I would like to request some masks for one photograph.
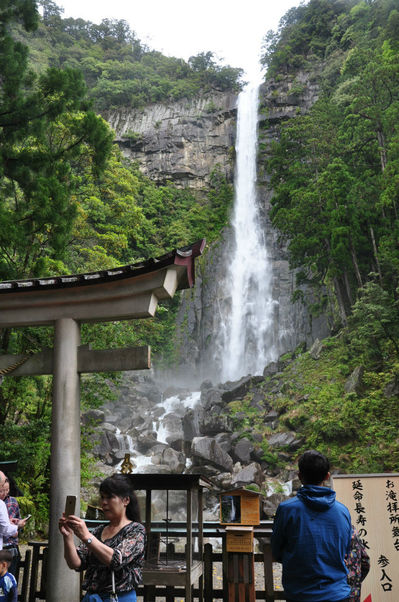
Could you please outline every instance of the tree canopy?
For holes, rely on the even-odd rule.
[[[187,62],[180,58],[166,56],[142,43],[126,21],[114,19],[104,19],[99,25],[82,19],[63,18],[61,9],[51,0],[40,0],[43,16],[37,29],[31,34],[23,33],[23,39],[29,43],[32,67],[39,71],[48,66],[77,69],[81,71],[89,90],[89,96],[93,101],[96,110],[101,111],[121,106],[137,108],[149,103],[190,97],[208,90],[239,90],[243,70],[218,63],[212,52],[204,52],[190,58]]]
[[[308,112],[282,122],[279,127],[279,138],[265,152],[266,169],[270,170],[273,189],[272,219],[287,242],[292,266],[298,269],[298,284],[308,282],[327,292],[331,289],[339,308],[341,323],[345,324],[355,302],[373,274],[377,274],[379,285],[396,300],[398,284],[398,231],[397,196],[399,92],[399,39],[397,6],[390,0],[376,0],[372,2],[327,2],[312,0],[306,5],[290,11],[282,21],[280,30],[265,58],[271,75],[282,67],[278,56],[287,52],[291,80],[295,78],[297,68],[313,70],[310,61],[318,60],[323,72],[319,80],[319,98]],[[331,76],[322,78],[327,71]]]

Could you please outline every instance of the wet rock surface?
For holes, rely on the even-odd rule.
[[[151,377],[129,373],[124,376],[117,401],[105,404],[100,410],[90,410],[82,416],[82,422],[94,424],[92,438],[96,443],[94,452],[106,474],[120,471],[125,455],[129,454],[134,473],[181,473],[202,474],[212,481],[215,490],[206,494],[205,516],[210,520],[218,517],[218,491],[247,486],[264,494],[262,506],[265,518],[272,517],[281,498],[291,493],[293,487],[298,488],[295,467],[290,465],[291,457],[303,442],[294,431],[276,432],[263,437],[256,433],[235,430],[235,419],[241,412],[232,415],[230,405],[251,398],[269,431],[276,430],[279,425],[279,414],[269,406],[265,385],[270,390],[279,386],[278,374],[272,367],[273,378],[268,382],[259,377],[242,379],[236,383],[224,383],[216,386],[209,382],[203,384],[200,391],[191,394],[187,389],[166,389],[164,394]],[[289,469],[284,471],[266,460],[265,448],[275,451]],[[160,496],[158,510],[155,502],[155,515],[161,511],[165,500]]]

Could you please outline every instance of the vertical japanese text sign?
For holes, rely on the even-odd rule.
[[[361,595],[361,602],[399,602],[399,596],[399,474],[369,474],[365,475],[333,475],[333,488],[336,492],[338,500],[347,506],[351,515],[352,523],[357,530],[370,557],[370,572],[362,584]]]

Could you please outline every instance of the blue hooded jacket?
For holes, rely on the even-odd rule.
[[[282,580],[285,593],[288,599],[305,602],[341,601],[350,595],[350,588],[347,582],[347,570],[344,560],[349,549],[351,537],[351,519],[348,509],[335,499],[335,492],[328,488],[314,485],[304,485],[298,492],[297,496],[280,504],[275,516],[272,539],[272,551],[274,559],[283,564],[283,575]]]

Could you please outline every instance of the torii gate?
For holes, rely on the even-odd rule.
[[[80,347],[80,323],[153,317],[159,300],[173,297],[176,291],[194,286],[194,259],[202,253],[206,240],[201,240],[192,245],[137,264],[85,274],[18,281],[0,282],[0,328],[31,326],[54,325],[54,348],[29,357],[6,355],[0,356],[0,373],[6,374],[10,366],[16,367],[10,374],[17,376],[39,374],[53,374],[53,395],[51,437],[50,527],[49,536],[49,564],[46,602],[68,602],[79,599],[79,576],[68,568],[63,557],[63,542],[58,530],[58,519],[63,512],[66,495],[73,494],[80,498],[80,403],[79,373],[131,370],[150,368],[150,347],[141,348],[93,351],[85,346]]]

